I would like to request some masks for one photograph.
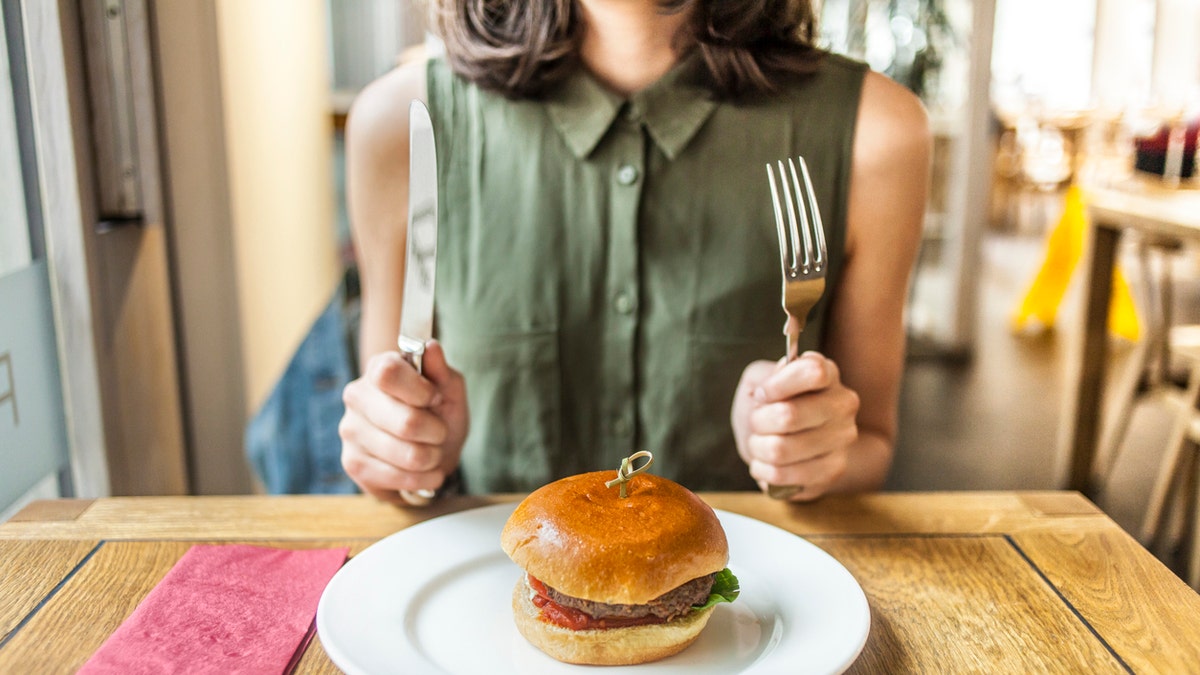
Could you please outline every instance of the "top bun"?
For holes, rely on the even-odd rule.
[[[634,475],[627,485],[627,498],[619,498],[619,486],[605,487],[605,482],[616,477],[614,470],[574,475],[545,485],[527,496],[518,506],[502,530],[501,543],[505,552],[524,570],[547,585],[572,597],[611,604],[644,604],[696,578],[720,571],[728,562],[728,542],[715,512],[692,492],[671,480],[645,473]]]

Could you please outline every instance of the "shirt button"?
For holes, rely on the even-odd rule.
[[[628,436],[631,430],[631,426],[629,420],[624,416],[617,416],[613,422],[613,431],[616,436],[623,437]]]
[[[617,311],[622,314],[630,314],[634,309],[635,304],[632,296],[627,293],[622,292],[617,295],[614,301],[614,304]]]
[[[622,185],[627,186],[634,184],[638,180],[639,174],[638,170],[634,165],[625,164],[618,168],[617,177],[618,182]]]

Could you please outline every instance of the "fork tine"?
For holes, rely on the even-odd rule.
[[[787,273],[789,265],[787,250],[788,250],[786,229],[779,192],[777,188],[776,181],[773,169],[770,163],[766,163],[766,168],[768,176],[777,228],[777,232],[780,244],[780,255],[782,268]]]
[[[792,183],[794,187],[795,195],[796,209],[799,213],[799,219],[802,224],[800,229],[803,236],[803,257],[800,272],[806,275],[812,271],[815,261],[814,241],[808,210],[803,200],[806,193],[801,186],[795,164],[790,157],[788,163]],[[804,166],[802,157],[800,157],[801,166]],[[796,246],[799,248],[799,241]]]
[[[800,262],[801,242],[796,210],[799,205],[793,195],[792,190],[789,186],[787,178],[787,169],[782,160],[778,164],[779,175],[788,217],[788,239],[790,259],[788,269],[790,275],[795,276],[801,271]]]
[[[792,187],[787,185],[787,169],[784,165],[784,161],[780,160],[779,165],[779,180],[784,186],[784,197],[787,201],[787,224],[788,242],[791,255],[791,264],[789,270],[792,276],[798,275],[803,269],[800,265],[800,256],[805,255],[803,247],[800,243],[800,227],[796,211],[800,210],[799,217],[804,217],[804,209],[797,200],[801,194],[797,191],[793,194]],[[793,160],[787,160],[789,166]],[[793,168],[792,175],[797,175]]]
[[[821,271],[825,265],[827,253],[823,224],[818,206],[816,202],[815,191],[812,184],[810,173],[804,157],[798,157],[805,187],[805,194],[809,212],[812,218],[812,229],[815,242],[815,271]]]

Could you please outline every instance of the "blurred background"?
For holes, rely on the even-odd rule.
[[[262,473],[281,457],[279,414],[307,419],[306,443],[336,444],[337,415],[328,412],[355,360],[351,354],[309,378],[306,399],[279,389],[280,377],[303,358],[316,321],[333,310],[352,331],[355,285],[344,193],[343,129],[350,104],[362,86],[395,66],[408,50],[428,43],[421,12],[411,0],[1,0],[5,49],[0,51],[0,429],[0,521],[33,498],[63,495],[232,494],[281,489]],[[1200,112],[1200,0],[824,0],[820,38],[827,48],[861,59],[918,93],[930,111],[935,135],[934,189],[908,308],[910,347],[896,465],[889,486],[895,490],[1052,489],[1063,486],[1063,399],[1079,293],[1072,281],[1051,323],[1013,320],[1043,261],[1049,234],[1061,219],[1071,184],[1119,179],[1133,169],[1135,142]],[[1170,409],[1139,404],[1110,477],[1093,497],[1123,526],[1136,531],[1166,443]],[[1185,242],[1171,249],[1174,321],[1194,321],[1198,311],[1194,257]],[[348,490],[335,455],[306,448],[297,461],[316,463],[320,491]],[[1113,373],[1130,360],[1139,340],[1113,338]],[[1141,314],[1148,276],[1127,274]],[[248,462],[247,443],[264,447]]]

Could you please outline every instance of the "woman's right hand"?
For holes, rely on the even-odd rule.
[[[342,464],[347,473],[365,492],[385,501],[403,505],[399,491],[436,490],[457,466],[469,426],[465,385],[462,375],[447,364],[443,349],[435,340],[427,344],[423,359],[424,377],[397,352],[386,352],[375,355],[368,362],[363,375],[346,386],[343,395],[346,411],[339,425],[339,434],[342,439]]]

